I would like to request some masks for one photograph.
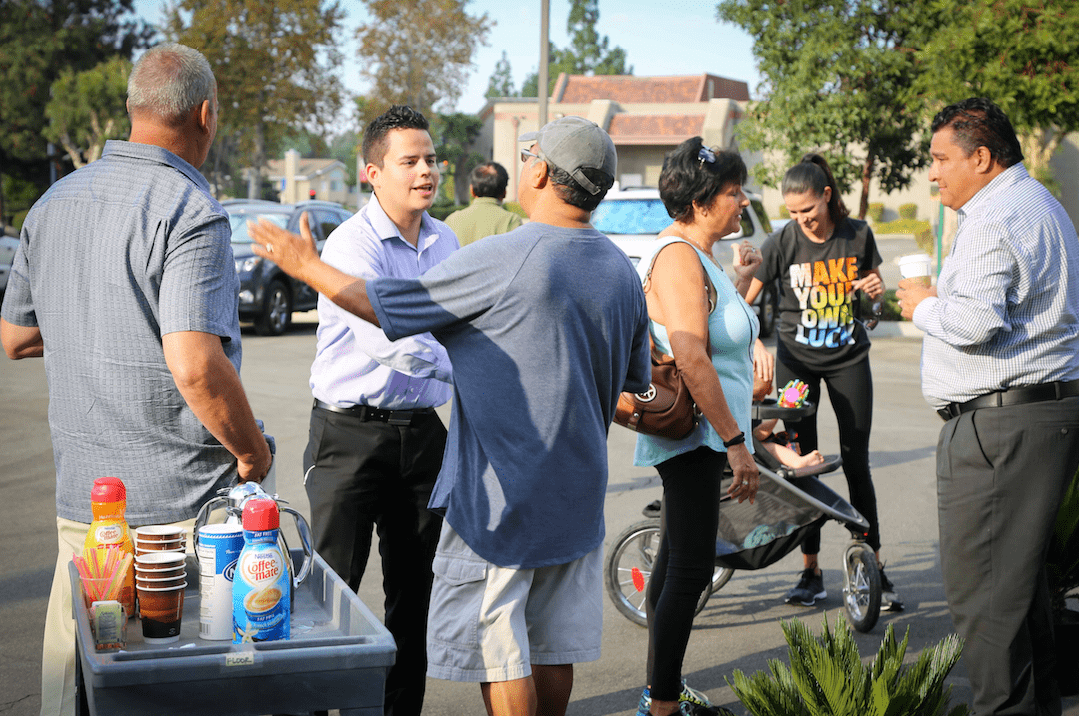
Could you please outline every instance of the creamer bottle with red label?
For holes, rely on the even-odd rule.
[[[234,643],[290,639],[290,577],[285,555],[278,546],[279,508],[273,499],[249,499],[243,507],[242,524],[244,531],[244,546],[240,553],[233,579],[233,615]]]
[[[125,517],[126,505],[126,489],[122,481],[115,477],[102,477],[95,480],[91,493],[91,507],[93,520],[88,530],[84,544],[84,555],[89,559],[88,551],[99,550],[100,563],[105,564],[106,550],[111,546],[117,546],[125,553],[134,555],[134,547]],[[134,566],[132,561],[123,580],[119,598],[129,619],[134,617],[135,597]]]

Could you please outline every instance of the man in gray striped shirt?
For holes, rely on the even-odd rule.
[[[56,498],[59,551],[46,618],[42,671],[42,715],[74,713],[74,628],[67,565],[73,552],[80,553],[91,518],[90,493],[94,479],[109,474],[125,481],[128,525],[175,523],[190,530],[200,506],[235,479],[262,481],[272,462],[269,447],[254,419],[240,381],[240,339],[237,309],[238,293],[228,219],[199,170],[215,137],[218,107],[215,78],[205,57],[182,45],[160,45],[143,53],[128,79],[129,142],[108,141],[102,157],[54,184],[27,214],[2,309],[0,339],[10,359],[44,357],[49,391],[49,418],[57,477]]]
[[[965,641],[964,652],[977,714],[1061,714],[1062,705],[1054,673],[1052,618],[1045,563],[1051,533],[1064,490],[1079,467],[1079,239],[1061,204],[1022,166],[1022,151],[1008,118],[992,101],[975,97],[945,108],[933,119],[930,179],[939,185],[942,204],[959,212],[959,229],[935,288],[925,288],[908,279],[900,282],[901,309],[925,334],[922,358],[922,393],[946,422],[937,447],[938,507],[942,575],[953,622]]]

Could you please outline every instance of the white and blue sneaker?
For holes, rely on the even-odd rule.
[[[679,703],[681,708],[683,704],[690,704],[694,706],[707,707],[711,707],[711,702],[704,693],[689,687],[683,679],[682,684],[682,690],[679,696]],[[638,706],[638,711],[637,716],[650,716],[649,711],[651,704],[650,690],[649,687],[644,687]]]

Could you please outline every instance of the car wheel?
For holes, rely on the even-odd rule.
[[[255,324],[256,331],[259,335],[270,336],[280,336],[286,332],[292,320],[292,301],[291,294],[286,284],[278,280],[273,280],[266,290],[262,312]]]
[[[766,338],[772,335],[775,329],[778,311],[778,293],[774,282],[763,287],[761,294],[759,308],[760,338]]]

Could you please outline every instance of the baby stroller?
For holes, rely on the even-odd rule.
[[[712,595],[727,583],[735,570],[758,570],[775,563],[799,546],[809,529],[831,519],[837,520],[851,532],[852,540],[844,552],[843,604],[847,617],[856,630],[867,633],[878,621],[882,596],[880,576],[873,550],[865,542],[869,526],[865,518],[843,499],[819,480],[817,476],[837,470],[842,463],[838,456],[827,458],[824,463],[796,469],[782,465],[754,438],[755,458],[760,474],[760,486],[754,502],[737,503],[725,491],[734,477],[728,473],[723,477],[720,517],[716,546],[715,570],[710,584],[703,592],[697,607],[698,614]],[[648,581],[659,545],[660,531],[660,501],[656,500],[642,511],[647,519],[630,526],[615,539],[606,559],[605,578],[607,592],[619,612],[638,625],[646,626],[645,605]],[[796,408],[779,407],[773,399],[754,404],[754,419],[786,418],[796,420],[811,414],[816,408],[811,402]]]

